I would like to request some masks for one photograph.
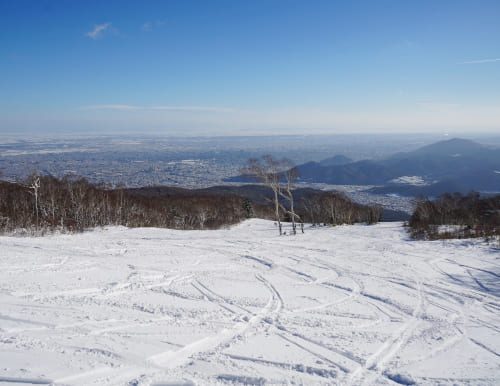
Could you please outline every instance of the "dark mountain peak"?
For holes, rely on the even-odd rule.
[[[429,145],[423,147],[413,152],[415,154],[429,154],[442,155],[473,154],[486,149],[484,146],[471,140],[464,139],[458,138],[452,138],[454,139],[440,141],[436,143]]]
[[[342,165],[354,162],[349,158],[343,155],[335,155],[335,156],[325,159],[319,162],[320,165],[325,166]]]

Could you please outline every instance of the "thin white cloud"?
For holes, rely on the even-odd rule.
[[[236,110],[227,108],[212,107],[194,106],[193,106],[155,106],[151,108],[154,110],[160,110],[181,111],[202,111],[223,112],[233,112]]]
[[[476,64],[487,63],[500,62],[500,58],[495,58],[497,59],[489,59],[479,60],[469,61],[458,63],[461,64]]]
[[[154,110],[177,111],[195,111],[218,112],[234,112],[237,110],[226,108],[215,107],[195,106],[158,106],[146,107],[127,105],[122,105],[109,104],[105,105],[96,105],[80,107],[79,110],[120,110],[124,111],[137,110]]]
[[[95,40],[101,38],[106,30],[111,26],[111,23],[107,22],[109,23],[99,24],[101,25],[95,25],[93,30],[86,33],[85,36],[87,36]]]
[[[141,27],[141,30],[147,32],[153,31],[152,30],[152,23],[149,21],[145,22]]]
[[[127,105],[94,105],[92,106],[87,106],[81,107],[78,109],[83,110],[121,110],[123,111],[136,110],[140,109],[140,107]]]
[[[167,24],[166,23],[165,21],[157,21],[153,23],[152,21],[146,21],[145,23],[140,26],[141,30],[145,32],[150,32],[157,27],[161,27]]]

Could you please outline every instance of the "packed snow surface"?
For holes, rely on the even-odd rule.
[[[0,237],[0,383],[20,383],[85,385],[330,384],[349,385],[440,384],[494,385],[500,383],[500,254],[497,246],[480,241],[410,241],[400,223],[313,228],[307,226],[305,234],[279,236],[272,221],[250,220],[230,229],[214,231],[183,231],[113,227],[75,235],[59,235],[37,238]]]

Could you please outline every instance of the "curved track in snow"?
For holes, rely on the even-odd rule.
[[[279,237],[273,223],[253,219],[226,231],[184,231],[113,228],[76,235],[64,235],[33,239],[0,237],[0,382],[66,385],[235,384],[336,384],[341,385],[440,384],[495,385],[500,378],[500,250],[477,241],[418,242],[408,240],[400,224],[308,228],[303,235]]]

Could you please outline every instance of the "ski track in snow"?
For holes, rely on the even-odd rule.
[[[440,384],[494,385],[500,383],[500,250],[479,241],[418,242],[409,240],[400,223],[385,223],[372,226],[308,227],[305,234],[279,237],[272,222],[252,219],[225,231],[183,231],[113,227],[75,235],[57,235],[40,238],[0,238],[0,384],[111,385],[281,384],[340,385]]]

